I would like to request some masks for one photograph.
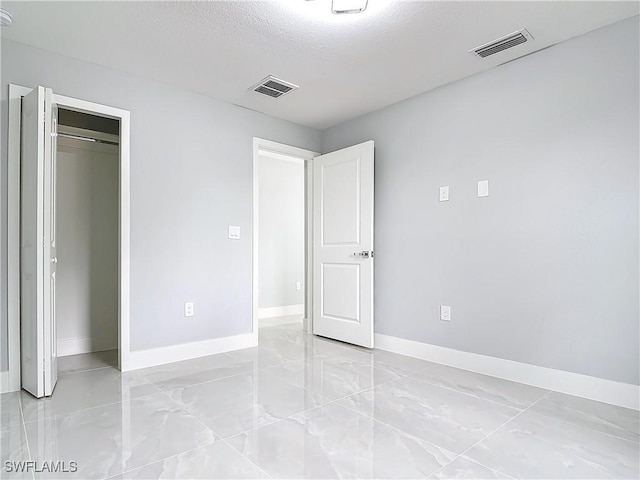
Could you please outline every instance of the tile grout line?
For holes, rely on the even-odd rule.
[[[164,386],[148,378],[147,374],[141,373],[140,375],[155,386],[163,392],[163,388],[172,389],[183,388],[187,388],[217,381],[251,373],[255,370],[253,367],[245,371],[201,382],[180,386]],[[301,360],[287,360],[281,363],[267,365],[257,368],[258,371],[263,371],[270,368],[282,366],[306,360],[306,358]],[[231,352],[226,352],[219,355],[225,355]],[[245,361],[249,364],[252,360]],[[163,365],[172,365],[170,363]],[[155,367],[146,367],[150,369]],[[206,358],[204,357],[197,357],[200,358]],[[162,366],[161,364],[156,367]],[[177,361],[172,363],[178,363]],[[152,373],[148,375],[154,375]]]
[[[323,398],[327,399],[331,403],[342,399],[371,389],[377,386],[385,384],[405,377],[402,375],[398,376],[377,384],[370,387],[364,388],[355,392],[350,393],[337,399],[331,399],[323,394],[314,392],[305,385],[302,385],[295,383],[291,380],[283,377],[276,373],[270,372],[265,372],[291,385],[301,388],[310,393],[315,395],[319,395]],[[395,373],[391,372],[385,371],[388,373]]]
[[[596,433],[620,440],[634,445],[640,447],[640,441],[635,441],[615,435],[611,433],[602,431],[597,429],[590,426],[580,424],[554,417],[543,412],[537,410],[536,414],[556,422],[562,423],[562,424],[587,430]],[[550,391],[549,394],[554,393],[560,393],[564,395],[568,395],[561,392],[554,391]]]
[[[226,439],[248,432],[242,432],[232,436],[232,437],[224,437],[216,433],[213,429],[208,426],[195,414],[189,411],[186,406],[180,405],[177,401],[172,399],[166,392],[162,391],[163,394],[174,404],[179,407],[181,411],[188,413],[191,416],[204,427],[212,432],[217,439],[209,444],[202,446],[177,454],[178,455],[221,442],[224,443],[239,454],[253,465],[270,479],[272,478],[261,468],[245,455],[232,446]],[[255,430],[262,427],[257,427],[251,430]],[[264,425],[265,426],[272,425],[273,423]],[[166,458],[171,458],[171,456]],[[275,423],[281,420],[274,422]]]
[[[21,390],[18,395],[18,400],[20,409],[22,429],[24,434],[27,448],[27,452],[29,461],[33,461],[33,456],[32,458],[29,442],[29,438],[28,434],[26,430],[26,423],[24,420],[24,415],[22,405]],[[32,479],[35,480],[35,474],[32,470],[31,475]]]
[[[328,402],[288,416],[271,423],[254,428],[229,437],[230,438],[241,435],[275,424],[293,417],[303,415],[312,410],[332,404],[337,404],[342,407],[357,414],[363,414],[348,407],[338,404],[343,399],[369,391],[373,390],[377,387],[383,384],[389,383],[402,378],[410,378],[430,385],[448,390],[502,406],[513,408],[511,405],[505,405],[501,403],[486,399],[445,387],[435,385],[412,376],[424,369],[417,369],[407,373],[402,373],[370,364],[371,368],[379,368],[384,371],[394,374],[398,376],[387,381],[333,400],[327,398],[308,389],[303,385],[299,385],[272,372],[265,372],[273,375],[277,378],[286,383],[303,389],[312,394],[318,395]],[[547,391],[542,396],[484,437],[456,456],[450,461],[432,473],[433,474],[438,472],[455,460],[463,455],[476,445],[519,416],[551,393],[551,391]],[[312,355],[300,360],[296,360],[273,365],[256,369],[259,371],[268,369],[274,367],[278,367],[297,362],[303,363],[312,358],[318,358],[322,355]],[[350,360],[355,363],[366,364],[365,360],[350,359],[336,352],[326,358],[337,359]],[[364,414],[365,417],[369,417],[374,421],[386,426],[404,435],[410,435],[403,431],[374,418]],[[503,473],[472,460],[470,460],[494,472]],[[260,471],[265,472],[245,455],[239,452],[245,458],[257,467]],[[425,442],[437,448],[441,449],[443,448],[429,442]],[[225,437],[221,439],[226,443],[231,446]],[[302,345],[304,348],[308,345]]]
[[[508,407],[517,410],[523,410],[528,408],[549,394],[553,392],[552,390],[543,389],[538,387],[531,387],[544,391],[545,393],[534,401],[531,405],[523,408],[489,399],[478,396],[471,393],[464,392],[451,387],[444,386],[439,384],[433,383],[425,379],[417,378],[412,374],[407,377],[422,383],[440,388],[454,392],[474,398],[480,400],[489,402],[499,406]],[[511,382],[521,385],[527,385],[516,382]]]
[[[105,366],[99,367],[82,370],[72,371],[71,372],[59,373],[58,377],[64,377],[79,374],[97,371],[98,370],[110,369],[114,369],[120,372],[120,370],[118,370],[116,366],[111,365],[107,365]]]
[[[414,437],[433,446],[450,452],[457,456],[461,455],[451,451],[446,448],[436,444],[430,441],[423,439],[403,430],[400,428],[393,425],[387,423],[377,418],[373,415],[359,411],[349,406],[341,404],[337,404],[340,406],[354,413],[356,413],[373,420],[376,422],[398,431],[404,435],[410,437]],[[349,398],[353,396],[359,395],[376,390],[377,388],[386,384],[394,382],[400,378],[387,381],[356,393],[350,394],[340,398],[332,401],[327,404],[332,403],[336,403],[342,400]],[[535,401],[528,407],[525,408],[525,410],[532,406],[551,392],[547,392],[547,393]],[[524,409],[515,415],[512,419],[514,418],[524,411]],[[489,402],[504,407],[506,406],[502,404],[498,404],[494,402]],[[513,410],[519,410],[513,407],[507,407]],[[454,390],[450,390],[458,393],[462,393]],[[451,460],[452,462],[455,458]],[[507,421],[505,424],[509,422]]]
[[[309,408],[269,423],[252,428],[227,437],[221,437],[221,439],[225,441],[230,438],[255,431],[259,429],[274,425],[281,422],[306,413],[315,409],[324,407],[354,395],[360,394],[373,389],[375,386],[355,392],[333,400],[321,394],[315,393],[302,385],[297,385],[274,374],[271,374],[280,380],[292,386],[303,389],[304,391],[320,397],[320,398],[326,402],[319,405],[316,405]],[[369,418],[372,418],[346,407],[338,405],[354,413],[362,415]],[[391,379],[380,384],[388,383],[396,379]],[[196,416],[189,412],[191,415]]]
[[[177,407],[181,411],[186,413],[194,418],[199,424],[213,433],[214,438],[219,438],[211,443],[215,443],[223,439],[223,437],[218,435],[213,429],[208,426],[197,416],[187,409],[186,405],[182,405],[175,400],[169,396],[169,394],[163,391],[163,393],[169,401]]]
[[[497,405],[514,409],[523,412],[538,403],[552,393],[558,393],[564,395],[575,396],[557,391],[523,383],[483,374],[469,370],[463,369],[456,367],[449,367],[461,370],[475,375],[486,376],[507,382],[540,390],[546,392],[528,406],[523,408],[482,397],[446,386],[441,385],[415,376],[424,370],[428,369],[428,365],[419,369],[407,374],[401,374],[395,371],[378,366],[377,368],[399,375],[398,377],[374,386],[373,388],[377,387],[381,385],[405,378],[411,379],[435,387],[440,388],[464,395],[483,401],[489,402]],[[612,437],[635,445],[639,445],[640,441],[631,440],[614,434],[600,430],[591,426],[574,423],[548,415],[542,412],[536,412],[545,417],[567,425],[574,426]],[[353,395],[363,392],[357,392]],[[424,360],[425,362],[434,363]],[[407,356],[400,354],[396,354],[403,356]]]
[[[438,472],[457,459],[464,456],[470,450],[485,440],[496,432],[504,427],[527,411],[532,407],[545,398],[552,392],[550,391],[544,395],[530,405],[502,424],[493,430],[488,434],[479,440],[459,454],[449,462],[445,465],[433,473],[434,474]],[[470,459],[473,461],[492,470],[492,468],[478,462],[472,458]]]
[[[139,396],[123,398],[117,401],[99,405],[91,406],[67,412],[41,418],[34,420],[25,421],[24,423],[32,423],[37,422],[41,420],[57,420],[63,417],[80,413],[99,408],[121,404],[127,401],[131,401],[140,399],[144,399],[155,395],[159,395],[162,391],[151,393]],[[39,402],[42,399],[38,399]],[[50,397],[44,397],[47,398],[52,398]]]
[[[165,386],[155,382],[147,377],[143,373],[144,378],[155,386],[164,393],[166,391],[163,389],[184,389],[218,381],[228,379],[234,377],[251,373],[252,370],[248,370],[246,371],[237,373],[197,383],[190,384],[186,385],[176,386]]]
[[[214,440],[213,442],[190,449],[162,458],[156,460],[143,465],[116,473],[107,477],[101,477],[105,479],[103,480],[107,480],[141,469],[147,467],[156,463],[163,462],[171,458],[200,449],[201,448],[206,448],[219,442]]]
[[[454,458],[429,474],[432,475],[440,470],[457,458],[458,454],[444,447],[405,431],[398,427],[387,423],[382,420],[376,418],[372,415],[358,411],[355,409],[338,403],[337,405],[351,412],[369,419],[374,422],[384,426],[410,439],[414,439],[427,444],[439,450],[452,454]],[[350,397],[375,390],[380,385],[378,385],[357,393],[343,397],[330,403],[336,403]]]
[[[148,398],[152,396],[163,394],[167,396],[163,391],[159,390],[158,392],[151,393],[147,395],[143,395],[138,397],[129,397],[116,402],[90,407],[45,418],[44,420],[54,421],[66,416],[108,406],[122,404],[126,401],[129,401]],[[156,462],[152,462],[143,466],[128,470],[124,472],[118,473],[106,478],[112,478],[121,474],[135,470],[169,458],[176,455],[171,455],[171,456],[161,459],[156,460]],[[26,423],[31,423],[37,422],[41,419],[26,422],[23,419],[23,423],[25,431],[25,436],[27,436],[26,431]],[[28,436],[27,438],[27,446],[30,458],[32,460],[28,440]],[[202,423],[199,419],[195,419],[200,423]],[[177,403],[171,399],[170,399],[173,403]],[[22,411],[22,404],[20,401],[21,409]],[[215,440],[210,444],[215,443]],[[204,446],[208,446],[209,444],[203,445]],[[183,410],[180,406],[180,410]],[[34,480],[35,480],[35,473],[34,476]],[[201,448],[201,446],[196,448]]]
[[[233,450],[239,454],[267,477],[267,479],[273,479],[273,477],[269,475],[266,471],[242,452],[241,452],[236,448],[230,444],[227,440],[223,438],[221,441],[223,442]],[[234,437],[230,437],[228,438],[232,438]]]
[[[491,378],[544,391],[546,393],[538,398],[530,405],[524,408],[522,411],[529,409],[552,393],[575,397],[589,401],[601,403],[614,408],[630,409],[627,407],[622,407],[612,404],[555,390],[545,388],[535,385],[525,383],[485,374],[462,368],[421,359],[393,352],[390,352],[404,357],[416,359],[432,364],[459,370],[475,375],[484,376]],[[417,378],[415,375],[428,368],[427,366],[401,377],[408,378],[440,388],[448,390],[499,405],[519,410],[520,408],[493,400],[485,398],[469,393],[449,387],[434,383],[422,378]],[[640,445],[640,438],[637,440],[632,440],[607,432],[600,430],[589,425],[585,425],[576,423],[548,415],[542,412],[535,412],[546,418],[572,426],[574,426],[612,437],[636,445]]]
[[[496,474],[502,475],[508,479],[516,480],[517,478],[498,470],[481,463],[473,459],[464,457],[466,458],[462,458],[476,464]],[[462,453],[435,471],[430,474],[430,476],[433,476],[440,472],[459,458]]]
[[[266,424],[255,427],[249,430],[243,431],[228,437],[219,436],[220,440],[224,441],[231,446],[226,440],[228,438],[232,438],[238,435],[245,434],[264,427],[270,426],[293,417],[334,402],[323,395],[317,394],[309,390],[305,387],[295,384],[282,378],[272,373],[271,375],[289,385],[303,390],[319,397],[326,402],[312,407]],[[159,388],[161,392],[172,402],[178,406],[179,408],[195,418],[199,423],[213,432],[217,436],[219,435],[212,429],[206,425],[194,414],[185,407],[179,404],[169,396],[167,392],[163,390],[151,380],[146,377],[145,378]],[[286,362],[280,365],[270,365],[264,369],[279,366],[300,361],[305,361],[312,356],[300,360],[295,360],[290,362]],[[174,388],[189,388],[189,387],[217,381],[217,380],[210,380],[212,381],[203,382],[199,384],[190,385],[186,387],[171,387]],[[253,372],[250,369],[249,371],[224,378],[228,378]],[[263,369],[258,368],[257,370],[262,371]],[[218,380],[222,380],[223,378],[218,379]],[[265,372],[269,374],[270,372]]]
[[[460,456],[464,454],[468,449],[460,454],[456,454],[448,449],[424,439],[415,436],[399,428],[384,422],[372,416],[339,403],[341,400],[375,390],[379,386],[407,377],[412,374],[406,374],[404,376],[389,380],[360,391],[349,394],[334,400],[324,397],[328,402],[288,416],[271,423],[254,428],[250,430],[239,433],[227,438],[231,438],[258,430],[304,414],[315,409],[325,407],[334,404],[357,415],[367,418],[374,422],[384,426],[401,435],[411,439],[414,438],[431,446],[442,451],[448,452],[454,455],[452,459],[436,470],[430,473],[430,476],[438,472],[451,463]],[[473,460],[472,461],[492,471],[497,472],[511,478],[512,477]],[[523,410],[492,432],[486,436],[488,436],[521,414]],[[551,392],[548,392],[529,406],[525,410],[532,406]],[[474,443],[469,449],[476,445]],[[228,443],[225,437],[224,441]],[[497,404],[503,406],[502,404]]]
[[[523,408],[509,404],[503,403],[449,387],[434,383],[422,378],[417,378],[416,375],[425,370],[429,370],[427,365],[409,373],[401,374],[394,370],[388,369],[383,366],[375,366],[382,370],[399,375],[397,378],[379,384],[369,389],[342,397],[344,398],[361,393],[384,384],[405,378],[411,379],[435,387],[440,388],[471,397],[479,400],[489,402],[497,405],[514,409],[523,412],[529,409],[552,393],[559,393],[563,395],[569,395],[557,391],[523,383],[483,374],[464,369],[458,369],[475,375],[486,376],[507,382],[540,390],[545,393],[528,406]],[[595,427],[575,423],[551,416],[541,412],[536,412],[547,418],[562,423],[566,425],[575,426],[627,442],[636,445],[640,444],[640,441],[636,441],[594,428]],[[415,358],[400,354],[395,354],[409,358]],[[434,363],[426,360],[423,362]],[[360,351],[357,348],[353,350]],[[453,369],[458,367],[449,367]]]
[[[202,448],[208,447],[224,439],[216,434],[211,428],[207,426],[198,418],[174,400],[165,392],[161,391],[162,394],[174,405],[182,412],[186,413],[195,419],[202,426],[213,433],[214,437],[213,441],[198,446],[166,457],[160,458],[154,461],[141,466],[120,472],[105,478],[108,479],[143,468],[156,463],[164,461],[170,458]]]
[[[429,381],[415,376],[424,370],[428,369],[428,366],[413,370],[408,373],[402,372],[383,366],[373,364],[369,364],[366,360],[351,359],[338,353],[337,356],[327,357],[328,359],[343,360],[349,360],[356,364],[367,365],[391,374],[398,375],[396,377],[363,390],[349,394],[336,400],[331,400],[330,404],[338,400],[370,390],[381,385],[405,378],[411,379],[426,384],[471,397],[479,400],[489,402],[501,406],[523,411],[531,407],[547,396],[552,393],[561,393],[554,390],[545,389],[536,386],[490,376],[488,377],[540,390],[545,393],[538,398],[531,404],[524,408],[478,396],[473,394],[438,384]],[[636,445],[640,443],[635,441],[602,431],[592,427],[583,425],[577,425],[577,426],[619,439]],[[280,367],[289,364],[314,358],[319,358],[321,355],[315,355],[302,360],[293,361],[278,365],[272,365],[268,367],[264,367],[262,370],[274,367]],[[299,385],[272,372],[267,372],[293,385],[307,389],[303,385]],[[563,423],[569,425],[576,425],[576,424],[540,413],[546,417]],[[469,370],[459,369],[475,375],[485,375]],[[343,347],[358,352],[361,352],[357,348]],[[396,354],[404,357],[411,358],[401,354]]]

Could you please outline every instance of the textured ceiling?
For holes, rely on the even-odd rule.
[[[462,2],[369,0],[367,12],[357,15],[332,15],[330,0],[282,0],[278,1],[137,2],[1,2],[14,15],[14,26],[2,29],[2,37],[178,86],[277,117],[317,128],[325,128],[486,69],[514,58],[637,14],[640,3],[607,1]],[[468,54],[469,49],[525,27],[536,39],[483,60]],[[277,100],[251,92],[247,88],[270,74],[300,85],[300,89]]]

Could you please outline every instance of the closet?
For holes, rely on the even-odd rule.
[[[119,187],[119,121],[59,108],[57,138],[55,144],[56,164],[56,240],[57,258],[55,308],[58,357],[93,352],[113,351],[110,356],[117,365],[118,331],[118,217]]]

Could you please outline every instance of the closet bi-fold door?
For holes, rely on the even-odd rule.
[[[22,98],[21,139],[21,341],[22,358],[21,367],[22,387],[36,397],[51,396],[57,380],[57,347],[55,309],[56,272],[55,195],[56,172],[55,159],[55,144],[56,126],[51,89],[39,87]]]

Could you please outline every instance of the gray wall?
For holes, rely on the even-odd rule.
[[[304,164],[260,156],[259,163],[259,307],[277,307],[304,304],[304,227],[305,223],[304,172]],[[300,282],[302,288],[296,291],[296,282]]]
[[[57,229],[56,312],[59,353],[66,351],[60,347],[70,344],[64,340],[72,340],[75,344],[81,339],[92,347],[90,352],[117,348],[118,334],[118,196],[119,151],[118,146],[92,143],[59,137],[57,160]],[[71,354],[84,352],[71,350]]]
[[[323,133],[322,152],[327,152],[374,138],[376,145],[376,224],[375,329],[382,334],[634,384],[639,384],[639,116],[639,35],[636,17],[329,129]],[[476,181],[489,179],[490,197],[477,199]],[[439,321],[440,304],[451,305],[451,323]],[[438,186],[450,185],[450,202],[438,202]]]
[[[252,325],[251,294],[252,137],[256,136],[316,151],[320,149],[320,132],[273,118],[180,89],[3,39],[1,54],[1,111],[2,151],[1,163],[3,207],[1,227],[3,265],[6,265],[6,184],[7,161],[6,129],[8,83],[34,87],[38,84],[52,88],[57,93],[122,108],[131,111],[131,348],[138,350],[251,332]],[[238,241],[227,240],[227,225],[241,225],[243,237]],[[195,316],[186,320],[183,315],[184,301],[195,302]],[[3,287],[2,329],[6,329],[6,291]],[[5,344],[1,346],[3,369],[7,365]]]

